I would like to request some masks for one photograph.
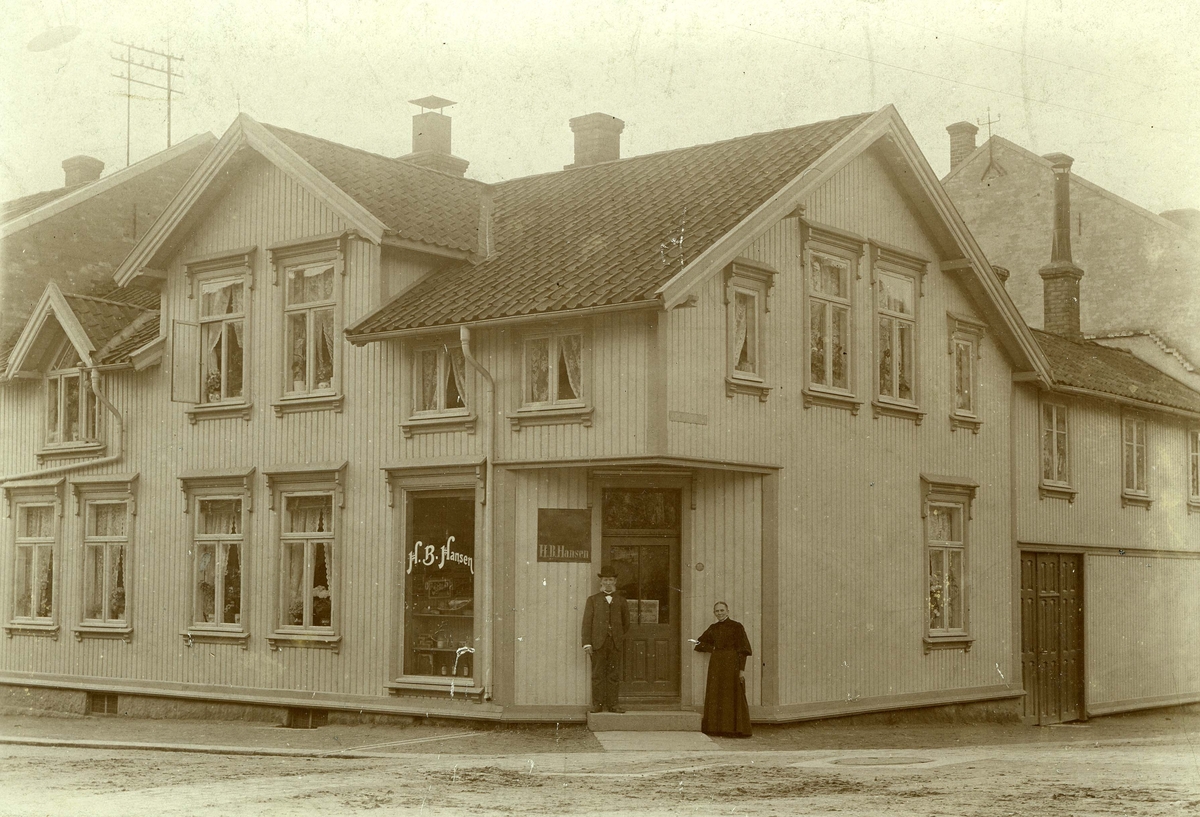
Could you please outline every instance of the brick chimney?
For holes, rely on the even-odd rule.
[[[71,187],[95,181],[99,178],[105,166],[104,162],[92,157],[84,155],[78,155],[62,161],[62,165],[65,175],[65,187]]]
[[[399,158],[405,162],[462,177],[470,162],[451,154],[451,118],[442,113],[442,109],[454,105],[452,101],[433,96],[409,101],[423,109],[421,113],[414,115],[412,129],[412,152]]]
[[[1051,162],[1054,176],[1054,229],[1050,263],[1038,271],[1043,280],[1044,329],[1049,332],[1071,338],[1081,338],[1080,315],[1080,280],[1084,273],[1072,260],[1071,243],[1070,169],[1074,158],[1062,153],[1053,153],[1043,157]]]
[[[1158,214],[1163,218],[1168,220],[1193,233],[1200,233],[1200,210],[1192,208],[1166,210]]]
[[[976,149],[976,135],[978,131],[978,127],[966,121],[960,121],[947,126],[946,130],[950,136],[950,168],[952,172]]]
[[[574,135],[574,163],[565,166],[565,169],[588,166],[620,158],[620,136],[625,126],[624,121],[607,114],[596,112],[570,119],[569,123]]]

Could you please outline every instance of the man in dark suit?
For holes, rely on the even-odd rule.
[[[599,573],[601,591],[587,598],[585,606],[582,628],[583,649],[591,658],[592,703],[591,712],[625,712],[619,707],[618,698],[624,637],[631,624],[627,600],[616,592],[616,573],[610,566],[604,564]]]

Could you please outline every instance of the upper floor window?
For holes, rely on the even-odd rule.
[[[907,275],[881,270],[877,273],[876,298],[877,326],[877,382],[878,394],[881,399],[916,404],[915,384],[916,380],[915,338],[917,321],[916,304],[916,281]]]
[[[223,278],[200,282],[200,317],[202,350],[201,361],[201,403],[217,403],[242,400],[244,396],[244,332],[245,328],[244,283],[241,277],[235,279]]]
[[[1188,431],[1189,449],[1188,461],[1189,477],[1189,498],[1192,504],[1200,503],[1200,430],[1195,429]]]
[[[85,502],[84,557],[84,618],[86,623],[121,624],[126,621],[126,561],[129,533],[127,502],[90,500]]]
[[[813,251],[809,260],[809,385],[846,392],[850,392],[850,365],[852,350],[851,317],[852,313],[851,280],[851,260]]]
[[[524,344],[524,403],[528,406],[580,405],[584,400],[584,382],[583,337],[581,332],[572,331],[533,335],[526,338]]]
[[[467,410],[467,364],[461,348],[447,344],[440,344],[435,346],[419,347],[414,351],[413,380],[413,415],[452,414],[465,414]],[[566,382],[570,389],[570,374],[568,370]]]
[[[1065,405],[1044,401],[1041,405],[1041,457],[1043,482],[1064,485],[1070,484],[1067,412]]]
[[[98,403],[91,387],[88,375],[74,347],[68,342],[46,377],[46,441],[48,446],[62,446],[91,443],[98,441],[99,423]]]
[[[1122,490],[1123,505],[1133,504],[1148,507],[1150,503],[1147,481],[1147,421],[1142,417],[1127,414],[1122,417]]]
[[[952,429],[968,428],[977,433],[981,425],[979,414],[979,386],[980,380],[978,367],[985,325],[971,318],[950,313],[948,317],[948,351],[952,360],[953,401],[950,416]]]
[[[16,508],[15,563],[15,605],[13,613],[15,619],[50,620],[54,614],[54,558],[56,547],[57,514],[55,504],[19,503]]]
[[[766,339],[765,332],[769,297],[775,271],[762,263],[739,257],[726,268],[727,348],[726,391],[728,396],[737,393],[755,394],[762,400],[766,400],[770,388],[767,382]]]
[[[333,391],[336,364],[335,345],[335,299],[334,288],[335,266],[333,262],[321,262],[287,268],[286,272],[285,331],[287,374],[285,391],[290,395],[326,393]]]

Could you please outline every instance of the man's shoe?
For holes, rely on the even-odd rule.
[[[616,714],[622,714],[627,713],[625,709],[618,706],[614,706],[607,711]]]
[[[600,713],[604,711],[602,707],[593,707],[588,710],[589,714],[594,713]]]

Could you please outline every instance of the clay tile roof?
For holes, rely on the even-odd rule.
[[[6,222],[21,216],[70,193],[83,185],[76,185],[31,194],[4,202],[0,204],[0,222]]]
[[[663,244],[681,236],[686,259],[694,259],[869,117],[863,114],[824,122],[509,181],[492,187],[494,252],[479,263],[460,262],[416,284],[347,331],[351,337],[390,331],[647,300],[681,268],[678,253],[662,253]]]
[[[101,296],[104,300],[129,304],[151,310],[157,310],[160,305],[160,295],[152,289],[131,284],[123,287],[117,287]]]
[[[1088,341],[1076,341],[1039,330],[1032,330],[1050,363],[1054,382],[1059,385],[1078,388],[1177,409],[1200,413],[1200,394],[1125,350],[1107,347]]]
[[[159,337],[160,320],[158,311],[148,311],[135,319],[133,323],[112,338],[105,347],[99,350],[96,362],[100,364],[111,364],[125,362],[132,353]]]
[[[97,351],[101,350],[109,341],[139,318],[151,311],[137,305],[88,296],[65,293],[64,297]]]
[[[458,177],[278,127],[264,124],[265,128],[402,238],[457,250],[473,252],[478,248],[479,211],[480,198],[485,185],[477,181]]]

